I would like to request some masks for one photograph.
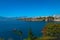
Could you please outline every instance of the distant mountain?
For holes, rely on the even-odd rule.
[[[17,20],[23,17],[4,17],[0,16],[0,21],[12,21]]]
[[[8,17],[10,18],[6,17],[1,17],[0,15],[0,21],[5,21],[14,20],[18,19],[15,17]]]
[[[5,19],[7,17],[4,17],[0,16],[0,19]]]
[[[0,15],[0,20],[4,20],[8,18],[5,17],[1,17]]]

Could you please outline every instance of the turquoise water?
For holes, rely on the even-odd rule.
[[[41,31],[47,22],[41,21],[43,22],[32,22],[20,21],[15,20],[11,21],[0,21],[0,37],[4,37],[5,39],[6,40],[10,37],[14,39],[15,40],[19,40],[20,37],[12,32],[12,30],[16,28],[17,29],[22,31],[23,33],[22,37],[25,38],[29,37],[28,36],[29,27],[30,28],[32,28],[32,31],[34,35],[38,37],[42,35]]]

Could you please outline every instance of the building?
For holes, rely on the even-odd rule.
[[[49,16],[43,17],[45,16],[41,17],[32,17],[26,18],[22,18],[19,20],[28,21],[49,21],[47,22],[56,21],[60,21],[60,15],[55,15],[53,16]]]
[[[54,17],[48,16],[50,17],[46,17],[45,20],[46,21],[50,21],[48,22],[54,21]]]
[[[60,15],[54,15],[53,18],[54,16],[54,21],[60,21]]]

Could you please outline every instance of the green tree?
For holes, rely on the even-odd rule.
[[[32,31],[31,27],[28,32],[28,40],[33,40],[32,36],[33,37]]]
[[[24,39],[25,40],[36,40],[38,38],[35,36],[34,35],[31,28],[29,28],[28,34],[28,38]]]

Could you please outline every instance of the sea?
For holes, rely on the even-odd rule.
[[[4,38],[4,40],[9,40],[7,39],[11,38],[11,40],[13,39],[14,40],[22,40],[26,38],[28,37],[28,33],[30,28],[32,29],[32,34],[33,32],[34,36],[38,37],[42,36],[42,32],[41,32],[47,23],[48,22],[42,21],[32,21],[34,22],[30,21],[26,21],[14,20],[11,20],[7,21],[0,21],[0,38]],[[11,31],[15,29],[17,29],[22,31],[22,37],[23,39],[20,39],[20,36],[15,34],[16,33],[14,33]]]

